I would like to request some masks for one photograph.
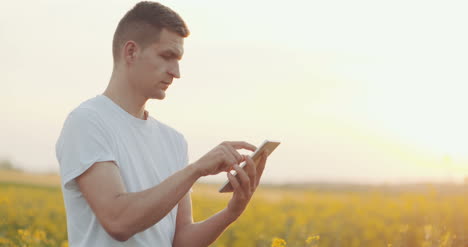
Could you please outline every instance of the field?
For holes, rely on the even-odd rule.
[[[468,246],[468,185],[421,185],[389,186],[325,185],[311,185],[307,186],[284,187],[264,186],[259,189],[245,214],[224,233],[212,246],[217,247],[236,247],[253,246],[266,247],[295,246],[299,247],[306,246],[334,247],[339,246],[393,246],[423,247],[442,246]],[[8,174],[0,171],[0,246],[26,246],[30,247],[67,246],[66,225],[62,196],[57,177],[34,176],[12,172]],[[193,194],[194,216],[196,221],[202,220],[226,206],[229,198],[216,192],[216,186],[203,184],[195,185]]]

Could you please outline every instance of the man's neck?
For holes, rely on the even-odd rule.
[[[137,94],[133,88],[129,87],[129,83],[123,81],[119,78],[113,73],[110,81],[107,88],[103,94],[109,98],[127,112],[137,118],[146,120],[147,117],[145,113],[145,106],[147,99]]]

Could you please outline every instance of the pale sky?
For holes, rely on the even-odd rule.
[[[190,161],[195,161],[223,140],[246,140],[258,146],[265,138],[283,142],[270,157],[263,179],[267,182],[328,181],[384,183],[423,181],[459,181],[468,174],[468,72],[468,35],[466,31],[468,4],[463,1],[270,1],[243,1],[160,1],[179,13],[188,24],[191,34],[185,41],[185,54],[181,64],[182,78],[174,82],[163,101],[149,101],[147,108],[152,116],[182,132],[188,141]],[[22,168],[32,171],[58,171],[59,167],[55,157],[55,143],[67,114],[83,101],[103,92],[109,80],[112,67],[111,45],[113,32],[119,20],[137,1],[85,1],[41,0],[37,1],[10,1],[3,3],[0,12],[0,42],[3,58],[0,63],[0,159],[9,159]],[[220,181],[225,179],[223,174],[205,181]]]

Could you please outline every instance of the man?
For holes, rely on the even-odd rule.
[[[188,164],[186,140],[180,133],[150,116],[144,107],[148,99],[163,99],[174,78],[180,78],[179,62],[183,54],[183,40],[189,33],[184,21],[172,10],[158,3],[150,2],[140,2],[121,19],[115,32],[113,42],[114,67],[109,84],[104,93],[84,102],[68,115],[56,145],[56,152],[59,163],[66,211],[69,243],[70,247],[161,246],[208,246],[234,221],[242,214],[257,186],[266,161],[266,153],[256,167],[248,156],[240,155],[237,149],[245,149],[253,151],[257,148],[245,142],[224,142],[193,163]],[[199,177],[216,174],[233,169],[239,173],[236,178],[227,171],[227,176],[234,189],[233,195],[226,208],[203,222],[193,223],[190,190]],[[244,160],[247,164],[245,171],[237,165]]]

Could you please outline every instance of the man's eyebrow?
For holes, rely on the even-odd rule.
[[[160,53],[163,54],[164,54],[174,58],[178,58],[176,59],[181,60],[182,56],[182,54],[178,51],[174,49],[166,49],[168,50],[164,50]]]

